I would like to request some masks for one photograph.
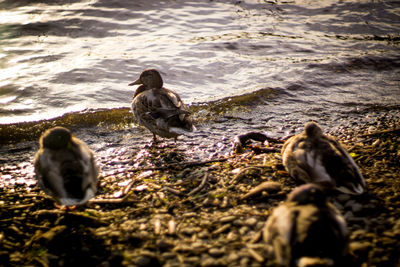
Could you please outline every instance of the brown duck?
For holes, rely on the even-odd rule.
[[[263,229],[263,238],[267,245],[267,249],[273,257],[277,266],[345,266],[346,256],[348,252],[349,235],[345,220],[333,204],[328,201],[326,193],[318,186],[314,184],[305,184],[293,190],[289,195],[286,202],[274,209],[268,219]]]
[[[86,203],[89,199],[95,196],[97,186],[98,168],[96,165],[93,153],[84,142],[73,136],[68,129],[61,127],[55,127],[43,133],[39,141],[40,147],[34,158],[34,164],[36,176],[39,185],[45,193],[53,197],[58,205],[65,206],[73,206]]]
[[[142,72],[137,80],[128,85],[140,85],[135,91],[131,105],[133,114],[139,124],[143,125],[153,133],[154,142],[156,139],[156,135],[167,138],[175,138],[175,142],[179,135],[187,134],[195,129],[189,117],[190,113],[178,94],[172,90],[164,88],[162,78],[159,72],[155,69],[147,69]]]
[[[296,179],[308,183],[316,183],[330,187],[349,194],[362,194],[366,189],[365,181],[357,165],[349,154],[333,137],[323,134],[322,130],[318,124],[314,122],[310,122],[305,125],[305,129],[303,133],[294,136],[286,141],[282,149],[283,164],[291,176]]]

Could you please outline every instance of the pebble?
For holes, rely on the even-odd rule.
[[[244,223],[242,219],[238,219],[234,221],[233,224],[233,225],[238,226],[242,226]]]
[[[350,251],[351,251],[355,254],[360,254],[364,252],[368,252],[373,245],[369,242],[367,241],[364,241],[360,242],[351,242],[349,246]]]
[[[204,230],[199,233],[198,232],[198,237],[202,239],[205,239],[209,237],[209,233],[208,230],[204,229]]]
[[[152,260],[150,257],[146,256],[142,256],[138,257],[135,261],[135,264],[138,266],[150,266],[150,264]]]
[[[235,220],[237,217],[235,216],[226,216],[221,218],[220,217],[219,222],[224,223],[230,222]]]
[[[217,229],[212,233],[215,234],[219,234],[224,232],[230,228],[231,228],[231,225],[230,224],[226,224],[222,226]]]
[[[344,208],[343,205],[336,201],[333,201],[333,203],[337,209],[338,209],[342,211],[343,211]]]
[[[208,257],[206,258],[201,260],[201,265],[202,267],[206,267],[217,266],[217,262],[214,258],[210,257]]]
[[[165,240],[159,240],[157,243],[158,248],[162,251],[165,251],[175,246],[172,243]]]
[[[254,228],[259,229],[260,229],[264,227],[265,223],[265,221],[258,221],[256,227]]]
[[[246,226],[253,227],[257,224],[258,220],[256,218],[252,217],[247,219],[246,219],[244,223]]]
[[[165,252],[161,254],[161,257],[164,259],[171,259],[176,257],[176,255],[174,253],[170,252]]]
[[[239,257],[237,253],[233,252],[232,252],[228,255],[227,260],[227,261],[231,263],[239,259]]]
[[[348,211],[344,214],[344,218],[347,220],[352,219],[350,218],[354,218],[354,214],[350,211]]]
[[[249,266],[249,258],[247,257],[243,257],[240,261],[240,266],[246,267]]]
[[[352,207],[352,209],[353,213],[357,213],[361,211],[363,208],[363,206],[359,203],[355,203]]]
[[[341,194],[337,196],[337,200],[342,203],[343,203],[349,200],[350,198],[351,197],[347,194]]]
[[[208,251],[211,256],[216,257],[222,256],[225,252],[225,249],[223,248],[210,248],[212,249],[208,249],[210,250]]]
[[[188,227],[183,229],[182,228],[181,233],[188,235],[192,235],[200,231],[202,229],[197,227],[196,228],[194,227]]]
[[[356,203],[354,199],[353,201],[352,199],[348,201],[347,201],[344,206],[346,208],[350,208]]]
[[[351,235],[353,239],[360,238],[364,236],[365,236],[366,232],[364,229],[358,229],[360,230],[353,231]]]
[[[378,140],[375,140],[372,144],[373,147],[377,147],[381,142],[380,139],[376,139]]]
[[[232,241],[237,239],[239,237],[232,231],[228,233],[226,237],[227,241]]]
[[[239,229],[239,233],[242,235],[245,235],[249,230],[250,229],[246,226],[244,226]]]

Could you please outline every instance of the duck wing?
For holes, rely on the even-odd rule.
[[[291,176],[296,179],[305,182],[316,182],[316,180],[327,179],[324,177],[322,178],[313,174],[316,172],[313,169],[317,161],[316,160],[306,136],[303,134],[299,134],[288,139],[285,143],[282,149],[283,164]]]
[[[291,241],[293,238],[293,234],[295,230],[297,213],[294,213],[291,208],[292,204],[283,204],[274,209],[272,213],[268,219],[263,229],[263,237],[264,241],[269,245],[268,249],[275,257],[276,262],[281,266],[289,266],[289,262],[291,261],[291,256],[292,250],[291,245]]]
[[[322,148],[323,154],[322,160],[324,165],[327,172],[332,178],[335,182],[338,189],[343,192],[353,194],[360,194],[364,191],[366,186],[365,181],[357,165],[349,154],[342,146],[339,142],[328,136],[323,136],[324,142],[320,145],[324,144]]]
[[[164,90],[159,90],[155,98],[152,102],[153,112],[157,114],[164,119],[168,119],[174,116],[179,116],[182,120],[186,115],[190,114],[186,107],[177,93],[170,89],[162,88]]]
[[[98,171],[95,163],[93,153],[84,144],[74,145],[70,149],[58,150],[53,150],[43,149],[38,152],[34,162],[39,184],[45,192],[56,199],[61,205],[78,205],[86,202],[95,195]]]
[[[305,256],[312,257],[329,258],[334,260],[342,257],[347,252],[348,234],[345,222],[337,210],[332,206],[318,208],[313,205],[297,206],[296,208],[297,212],[295,232],[293,232],[292,249],[293,253],[292,256],[295,260]]]

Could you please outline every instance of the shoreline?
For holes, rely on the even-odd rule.
[[[98,195],[90,205],[71,212],[57,211],[53,205],[53,201],[41,193],[35,185],[17,184],[9,188],[1,188],[0,202],[2,203],[0,241],[3,251],[0,255],[1,262],[9,262],[11,266],[26,265],[42,266],[83,264],[103,266],[273,266],[266,253],[265,246],[260,236],[261,230],[272,209],[277,206],[296,185],[284,170],[280,160],[280,153],[274,152],[255,154],[251,151],[214,161],[193,160],[199,164],[184,165],[179,162],[188,162],[178,147],[167,146],[162,148],[146,149],[143,158],[114,154],[98,159],[115,168],[102,172]],[[350,259],[352,266],[396,266],[400,261],[397,249],[400,245],[400,139],[398,129],[399,121],[383,121],[373,129],[369,125],[360,126],[356,132],[348,128],[337,134],[338,138],[354,156],[367,182],[368,191],[359,197],[336,193],[330,198],[344,216],[351,232]],[[2,168],[3,175],[10,175],[16,181],[29,173],[29,165],[24,158],[29,158],[33,152],[32,148],[20,151],[21,155],[15,159],[14,170]],[[254,187],[268,181],[279,183],[275,187],[264,189],[263,193],[247,196]],[[171,166],[163,169],[139,169],[146,162],[153,166]],[[280,144],[271,144],[279,150]]]

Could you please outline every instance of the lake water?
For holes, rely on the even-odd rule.
[[[398,114],[400,101],[400,1],[259,1],[255,0],[237,1],[155,1],[139,0],[38,1],[6,0],[0,3],[1,40],[0,47],[0,125],[51,119],[72,112],[83,114],[99,109],[111,109],[129,107],[134,88],[126,86],[146,68],[157,68],[161,72],[166,87],[176,90],[188,104],[204,106],[219,99],[228,102],[237,98],[245,105],[254,107],[250,116],[261,119],[255,128],[267,126],[273,128],[288,122],[301,123],[314,118],[330,126],[337,120],[363,114],[369,110],[392,110]],[[239,96],[253,94],[258,101],[248,103]]]
[[[103,175],[149,164],[163,164],[169,159],[162,152],[145,149],[152,137],[149,131],[135,126],[128,108],[135,88],[127,86],[146,68],[157,68],[162,74],[166,87],[176,90],[191,107],[198,131],[190,137],[180,137],[175,151],[185,160],[201,160],[232,153],[231,141],[235,135],[250,131],[262,131],[278,138],[301,131],[305,122],[314,120],[321,124],[326,132],[336,135],[361,128],[371,130],[385,122],[400,121],[400,1],[188,1],[178,0],[172,1],[90,0],[86,1],[4,0],[0,5],[0,187],[26,185],[28,189],[36,183],[33,173],[32,158],[38,147],[37,139],[44,129],[57,125],[67,126],[94,150]],[[156,158],[157,162],[147,162],[147,158]],[[383,125],[390,128],[397,125]]]

